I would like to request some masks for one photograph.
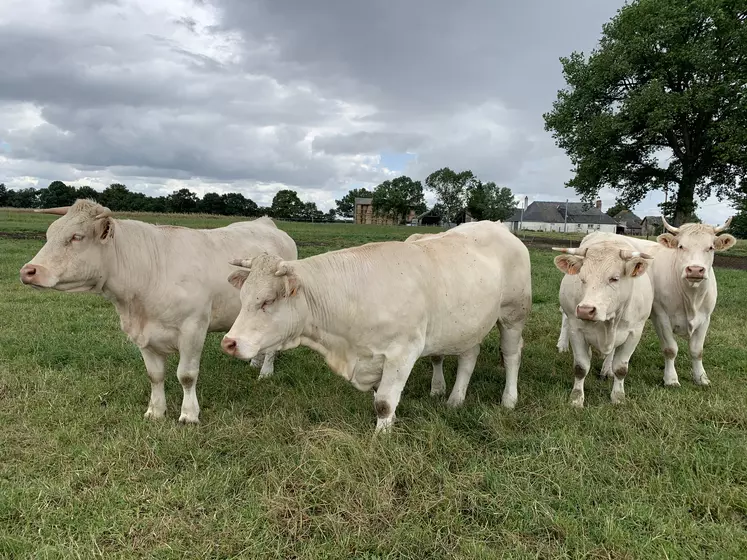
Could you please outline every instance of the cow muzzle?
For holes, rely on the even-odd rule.
[[[52,287],[57,282],[54,282],[48,270],[42,266],[28,263],[20,269],[20,279],[23,284],[38,287]]]
[[[260,352],[249,349],[246,344],[240,340],[231,337],[225,334],[221,342],[221,347],[224,353],[242,360],[251,360]]]
[[[579,304],[576,309],[576,317],[582,320],[587,321],[600,321],[604,320],[603,314],[599,310],[596,306],[587,304]]]
[[[705,267],[697,265],[691,265],[686,267],[685,272],[685,276],[687,280],[696,281],[701,281],[705,279],[707,271]]]

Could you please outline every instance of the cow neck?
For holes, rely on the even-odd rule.
[[[351,348],[345,325],[350,325],[351,316],[347,311],[350,307],[349,302],[354,301],[349,293],[345,275],[337,275],[334,282],[323,281],[332,272],[335,264],[325,263],[323,259],[312,258],[301,264],[297,262],[294,271],[302,288],[302,292],[308,308],[308,314],[304,321],[301,336],[301,343],[323,355],[330,369],[349,380],[352,374],[352,366],[347,349]]]
[[[678,270],[676,258],[672,258],[672,264],[671,271],[675,278],[679,278],[676,284],[681,299],[688,323],[688,329],[692,335],[692,324],[695,318],[695,311],[701,308],[704,301],[707,295],[711,280],[709,279],[702,282],[696,287],[690,285],[685,278],[681,276]],[[711,274],[715,285],[715,274],[711,265]]]
[[[119,308],[126,307],[138,301],[142,306],[145,295],[152,292],[153,284],[158,280],[157,265],[161,253],[150,229],[155,227],[142,222],[131,220],[114,220],[114,236],[109,241],[110,247],[106,253],[106,272],[100,286],[102,294]]]
[[[604,340],[605,349],[606,348],[610,349],[606,351],[600,348],[600,351],[607,353],[610,351],[614,350],[614,346],[616,334],[623,317],[628,313],[629,302],[624,302],[619,308],[615,310],[615,319],[603,322]]]

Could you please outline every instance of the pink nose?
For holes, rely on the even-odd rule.
[[[689,278],[705,278],[705,268],[701,266],[687,266],[686,269],[686,276]]]
[[[37,272],[37,268],[30,264],[26,264],[21,268],[20,273],[20,278],[23,284],[30,284],[34,282]]]
[[[224,337],[221,343],[222,350],[226,353],[233,356],[235,354],[237,347],[237,343],[235,339]]]
[[[587,305],[579,305],[576,309],[576,316],[583,320],[593,320],[596,314],[596,307]]]

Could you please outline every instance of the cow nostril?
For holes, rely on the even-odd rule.
[[[581,305],[577,307],[577,312],[580,316],[587,317],[591,317],[595,316],[596,312],[596,307],[590,306]]]
[[[224,351],[230,353],[235,352],[237,345],[236,340],[229,338],[224,337],[221,344]]]

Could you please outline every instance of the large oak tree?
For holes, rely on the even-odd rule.
[[[732,197],[747,169],[747,6],[744,0],[635,0],[619,10],[616,16],[604,26],[599,46],[587,57],[577,51],[561,61],[567,87],[559,92],[552,111],[544,115],[546,129],[552,132],[557,144],[568,153],[575,168],[575,177],[566,184],[588,201],[594,200],[601,188],[610,187],[619,191],[619,202],[632,207],[654,189],[674,192],[674,223],[679,224],[694,213],[698,201],[715,194],[721,199]]]

